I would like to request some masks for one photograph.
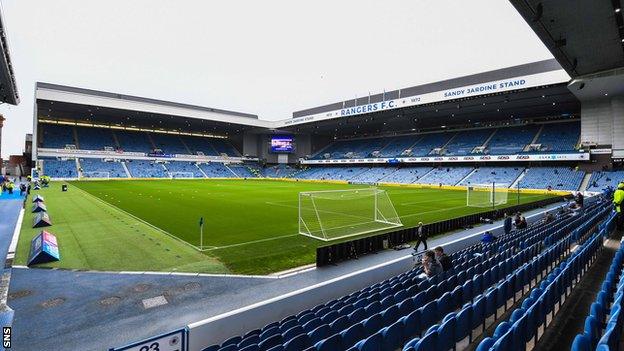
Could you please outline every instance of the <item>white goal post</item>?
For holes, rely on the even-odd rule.
[[[466,202],[468,207],[481,207],[485,208],[490,207],[495,207],[501,205],[506,204],[508,199],[509,184],[488,183],[484,184],[472,184],[467,187],[467,198]]]
[[[386,191],[371,187],[372,188],[321,191],[300,192],[298,210],[299,234],[314,238],[319,240],[328,241],[385,230],[402,226],[402,223]]]
[[[110,178],[110,174],[109,172],[99,171],[93,171],[91,172],[83,172],[82,174],[83,178],[106,179],[108,179]]]
[[[171,179],[190,179],[194,178],[194,173],[192,172],[169,172],[169,175]]]

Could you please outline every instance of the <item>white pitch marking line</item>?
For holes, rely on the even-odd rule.
[[[287,234],[289,235],[285,235],[274,237],[262,239],[251,241],[240,243],[228,245],[215,247],[215,248],[203,250],[204,251],[209,251],[227,248],[235,247],[262,242],[264,242],[279,239],[290,237],[298,236],[300,234]]]

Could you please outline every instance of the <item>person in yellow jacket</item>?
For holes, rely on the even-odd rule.
[[[624,230],[624,214],[622,211],[622,207],[624,199],[624,182],[620,182],[616,190],[613,195],[613,202],[615,209],[617,213],[617,230]]]

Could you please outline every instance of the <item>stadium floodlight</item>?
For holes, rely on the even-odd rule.
[[[107,180],[110,179],[110,174],[109,172],[99,171],[94,171],[90,172],[83,172],[83,178],[96,179],[103,179]]]
[[[169,175],[171,179],[190,179],[194,178],[194,173],[192,172],[169,172]]]
[[[329,241],[393,228],[401,227],[402,223],[386,191],[371,187],[372,188],[340,190],[299,192],[299,234],[325,241]]]
[[[503,184],[492,183],[488,184],[472,184],[467,187],[467,206],[472,207],[482,207],[482,208],[499,206],[507,203],[509,187],[509,184]]]

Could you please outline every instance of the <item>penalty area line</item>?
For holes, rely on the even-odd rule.
[[[252,244],[269,241],[286,238],[291,237],[298,236],[301,234],[287,234],[289,235],[285,235],[274,237],[268,238],[245,242],[241,243],[234,244],[215,247],[211,249],[205,249],[201,251],[210,251],[228,248],[241,246],[245,245]]]

